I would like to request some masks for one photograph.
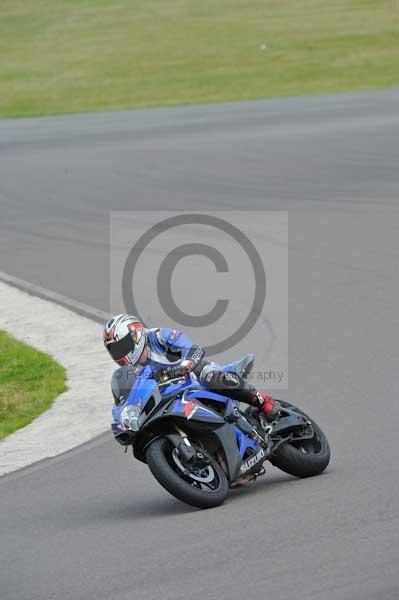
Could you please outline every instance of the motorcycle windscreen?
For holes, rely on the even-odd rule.
[[[127,404],[134,404],[140,402],[143,407],[152,395],[157,392],[157,397],[159,396],[157,383],[153,378],[152,370],[149,366],[145,366],[142,370],[137,373],[135,381],[127,399]]]

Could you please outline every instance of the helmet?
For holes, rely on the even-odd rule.
[[[125,314],[119,314],[110,319],[105,325],[103,335],[104,344],[114,361],[121,366],[132,365],[136,365],[144,349],[146,342],[146,332],[143,324],[136,316]]]

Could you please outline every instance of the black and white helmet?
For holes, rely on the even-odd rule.
[[[137,317],[127,314],[120,314],[111,318],[105,325],[103,335],[104,344],[114,361],[121,366],[136,365],[144,349],[146,342],[146,332],[143,324]]]

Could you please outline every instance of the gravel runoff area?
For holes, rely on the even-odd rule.
[[[65,308],[0,282],[0,328],[22,341],[50,355],[66,368],[68,390],[57,398],[50,408],[27,426],[10,435],[0,442],[0,475],[16,470],[34,462],[57,455],[87,441],[106,430],[110,426],[112,404],[110,392],[110,379],[113,369],[113,365],[103,348],[100,325]]]

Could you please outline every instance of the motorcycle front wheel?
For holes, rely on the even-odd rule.
[[[185,463],[178,450],[167,438],[158,438],[151,443],[146,453],[146,461],[154,477],[167,491],[180,500],[186,503],[199,508],[212,508],[223,503],[228,494],[229,488],[226,476],[220,465],[214,460],[202,463],[198,461],[192,465]]]

